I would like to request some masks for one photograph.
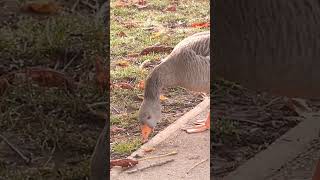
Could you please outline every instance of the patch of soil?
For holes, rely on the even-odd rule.
[[[270,144],[290,129],[298,124],[302,119],[294,110],[289,107],[284,97],[273,96],[273,95],[251,91],[235,85],[226,84],[219,80],[214,86],[213,96],[213,100],[211,100],[214,120],[213,121],[211,137],[213,141],[211,144],[211,152],[214,152],[211,158],[211,169],[215,177],[223,177],[259,152],[267,148],[269,144]]]

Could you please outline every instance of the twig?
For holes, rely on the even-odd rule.
[[[232,117],[228,117],[228,119],[235,121],[249,123],[250,124],[254,124],[259,126],[263,126],[265,124],[263,123],[253,121],[240,118]]]
[[[111,104],[110,107],[114,110],[119,114],[120,114],[120,111],[113,106]]]
[[[30,158],[26,157],[19,149],[9,142],[9,140],[2,135],[0,133],[0,136],[8,146],[18,154],[26,163],[27,164],[29,164],[31,162]]]
[[[80,0],[80,4],[81,3],[96,11],[98,8],[98,4],[94,5],[92,5],[92,4],[88,2],[88,0],[85,1],[81,0]]]
[[[76,0],[75,4],[73,5],[71,10],[72,12],[73,13],[78,5],[80,0]]]
[[[161,166],[170,162],[174,161],[174,159],[171,159],[169,160],[157,163],[155,163],[145,167],[139,168],[132,170],[126,172],[129,174],[134,173],[139,171],[143,171],[144,170],[152,167]]]
[[[164,157],[175,155],[178,153],[175,151],[173,151],[173,152],[161,155],[157,156],[153,156],[139,159],[139,161],[147,160],[152,159]]]
[[[199,165],[207,161],[209,158],[205,159],[197,163],[188,170],[186,174],[189,174],[190,171]]]
[[[72,63],[76,58],[76,56],[77,58],[79,54],[77,52],[77,54],[72,57],[72,58],[68,63],[62,70],[63,73]]]
[[[97,103],[88,104],[89,107],[95,107],[96,106],[110,104],[107,102],[95,102]]]

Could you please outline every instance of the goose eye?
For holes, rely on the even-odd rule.
[[[148,114],[147,119],[151,119],[151,116],[149,115]]]

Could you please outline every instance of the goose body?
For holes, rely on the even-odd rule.
[[[210,92],[210,31],[197,33],[186,38],[176,45],[172,52],[150,73],[146,80],[145,87],[144,98],[139,111],[139,120],[142,125],[142,135],[145,141],[161,118],[161,106],[159,98],[161,90],[168,87],[182,87],[194,91],[203,92],[209,94]],[[206,127],[202,130],[208,129],[208,121]]]

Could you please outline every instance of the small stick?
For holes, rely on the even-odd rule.
[[[74,12],[79,3],[80,0],[76,0],[76,1],[73,6],[72,5],[71,11]]]
[[[138,159],[140,161],[152,159],[164,157],[175,155],[178,153],[175,151],[173,151],[173,152],[161,155],[157,156],[153,156],[144,158]]]
[[[199,165],[207,161],[209,158],[205,159],[199,162],[190,168],[187,172],[187,174],[189,174],[191,170],[198,166]]]
[[[151,164],[151,165],[140,168],[139,168],[132,170],[126,172],[129,174],[134,173],[139,171],[143,171],[144,170],[152,167],[161,166],[170,162],[174,161],[174,159],[171,159],[169,160],[157,163]]]
[[[21,151],[12,144],[9,142],[9,140],[0,134],[0,138],[2,138],[6,144],[20,156],[26,163],[27,164],[29,164],[31,160],[27,157],[24,155],[23,154]]]
[[[63,73],[72,63],[78,56],[78,54],[77,54],[72,57],[72,58],[68,63],[62,70]]]

